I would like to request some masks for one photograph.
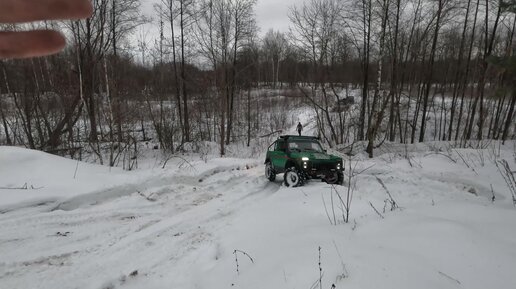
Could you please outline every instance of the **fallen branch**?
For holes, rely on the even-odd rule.
[[[30,185],[30,188],[26,182],[23,186],[19,187],[0,187],[0,190],[39,190],[45,188],[43,187],[35,187],[32,185]]]
[[[283,130],[278,130],[276,131],[275,131],[265,135],[259,136],[259,138],[265,138],[275,134],[283,133]]]
[[[370,205],[377,214],[383,219],[385,219],[385,218],[374,206],[370,201],[369,203]]]
[[[171,156],[169,157],[165,160],[163,165],[162,168],[162,169],[166,169],[165,168],[168,162],[169,161],[174,158],[182,159],[183,163],[187,163],[191,168],[195,169],[195,165],[194,167],[189,161],[182,157],[178,156]]]
[[[438,271],[439,274],[445,277],[450,280],[455,282],[460,285],[461,285],[461,282],[458,280],[440,271]]]
[[[138,194],[142,197],[146,199],[148,201],[153,202],[158,201],[154,198],[152,198],[152,195],[154,194],[149,195],[151,196],[146,196],[146,195],[138,191]]]
[[[376,164],[372,164],[372,165],[366,168],[359,172],[354,174],[354,176],[359,175],[374,167]]]
[[[440,152],[433,152],[426,154],[425,157],[432,155],[440,155],[445,157],[449,159],[451,162],[456,163],[457,163],[457,160],[453,159],[450,155]]]
[[[391,205],[391,211],[393,211],[399,207],[397,203],[392,196],[388,189],[384,183],[379,177],[375,176],[376,179],[384,189],[386,192],[390,200],[388,200]]]
[[[457,150],[455,150],[455,151],[461,159],[466,166],[470,169],[476,174],[478,175],[478,174],[475,169],[471,166],[469,164],[465,159],[463,155]]]
[[[252,257],[247,253],[243,251],[239,250],[234,250],[233,254],[235,255],[236,269],[238,275],[240,271],[239,268],[238,256],[237,253],[240,253],[249,258],[249,259],[254,265],[254,261]]]

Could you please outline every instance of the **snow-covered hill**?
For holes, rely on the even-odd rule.
[[[279,179],[271,184],[264,178],[262,159],[212,159],[208,161],[172,162],[164,170],[160,167],[130,172],[82,163],[19,148],[0,147],[0,288],[205,288],[209,289],[228,288],[353,288],[513,288],[516,283],[516,211],[509,191],[495,164],[497,159],[505,159],[516,169],[513,144],[502,146],[500,152],[490,148],[483,150],[457,150],[429,153],[411,153],[409,160],[394,154],[381,156],[372,160],[353,159],[354,176],[348,186],[333,188],[315,181],[301,188],[285,188]],[[346,199],[349,185],[355,189],[351,205],[350,224],[343,223],[340,198]],[[398,207],[391,211],[393,199]]]

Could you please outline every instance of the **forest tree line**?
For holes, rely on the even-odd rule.
[[[365,141],[369,155],[384,141],[410,143],[432,140],[454,141],[464,145],[470,140],[496,139],[501,140],[514,139],[516,95],[516,60],[515,56],[516,0],[309,0],[291,7],[288,17],[291,23],[289,31],[259,31],[254,10],[257,0],[163,0],[156,4],[151,18],[142,15],[140,0],[93,0],[94,10],[92,17],[83,21],[41,23],[39,28],[57,27],[68,37],[69,45],[63,53],[45,58],[0,61],[0,144],[21,145],[50,152],[73,155],[85,145],[101,157],[103,149],[109,151],[109,164],[113,165],[122,152],[152,138],[166,151],[180,151],[187,144],[204,141],[217,142],[222,156],[230,143],[242,141],[247,143],[264,133],[271,133],[285,123],[285,111],[302,102],[311,106],[316,113],[319,135],[331,146]],[[26,25],[2,25],[0,30],[24,30]],[[356,104],[351,107],[343,101],[353,94]],[[273,100],[268,91],[288,97]],[[146,29],[150,24],[157,33],[151,33]]]

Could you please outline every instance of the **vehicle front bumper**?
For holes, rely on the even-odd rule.
[[[344,172],[343,164],[339,162],[329,163],[317,163],[310,161],[303,161],[300,166],[302,171],[310,178],[325,178],[331,176],[338,172]]]

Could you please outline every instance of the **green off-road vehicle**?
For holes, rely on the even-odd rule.
[[[342,158],[328,154],[323,148],[316,137],[298,136],[282,136],[269,146],[265,162],[265,176],[271,181],[275,181],[277,174],[284,173],[284,182],[286,186],[293,187],[302,186],[308,179],[320,179],[330,184],[343,184],[343,172],[344,168]]]

